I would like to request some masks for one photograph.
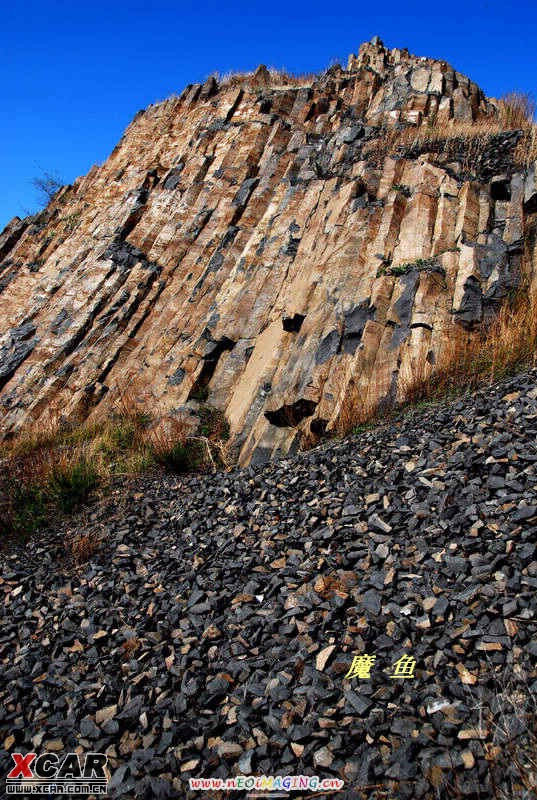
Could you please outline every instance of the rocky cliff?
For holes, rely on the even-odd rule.
[[[350,57],[346,70],[336,65],[311,81],[286,79],[259,68],[252,76],[189,86],[182,94],[138,113],[105,164],[60,190],[42,214],[10,223],[0,237],[0,421],[4,434],[52,412],[71,419],[108,411],[121,392],[130,391],[135,401],[172,414],[204,398],[225,412],[241,464],[296,447],[303,435],[333,427],[351,390],[365,404],[402,397],[406,379],[438,359],[446,342],[472,334],[520,279],[526,227],[537,209],[535,170],[518,168],[514,156],[520,133],[515,130],[491,133],[477,153],[455,138],[448,147],[408,145],[393,152],[386,146],[393,132],[478,125],[498,119],[498,104],[486,98],[476,85],[447,64],[385,47],[376,39]],[[532,263],[535,234],[526,237],[527,263]]]

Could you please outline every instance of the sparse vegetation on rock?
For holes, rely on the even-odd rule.
[[[131,404],[124,396],[119,409],[106,420],[93,420],[72,425],[57,419],[49,422],[48,427],[36,426],[4,442],[0,480],[0,532],[3,536],[26,535],[52,522],[60,513],[72,513],[88,500],[113,487],[115,479],[121,476],[134,476],[163,468],[169,472],[178,473],[228,467],[226,422],[218,410],[206,405],[200,411],[200,432],[196,433],[197,422],[181,414],[154,419]]]

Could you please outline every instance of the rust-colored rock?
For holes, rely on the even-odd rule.
[[[396,158],[383,156],[379,144],[394,125],[477,121],[498,113],[476,85],[443,62],[415,57],[376,42],[363,45],[344,70],[335,66],[307,85],[296,81],[282,84],[262,66],[252,77],[219,85],[213,78],[137,115],[106,163],[61,190],[41,215],[11,222],[0,236],[0,414],[4,434],[51,411],[70,419],[107,410],[122,391],[130,391],[138,402],[172,413],[208,393],[209,402],[224,411],[241,464],[295,447],[303,433],[333,426],[351,381],[366,403],[401,396],[404,377],[435,361],[446,341],[476,327],[519,279],[525,220],[537,210],[535,176],[511,169],[509,157],[517,140],[516,132],[500,136],[479,164],[411,150]]]

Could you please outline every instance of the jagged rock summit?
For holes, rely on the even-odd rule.
[[[351,392],[367,404],[402,396],[407,377],[434,364],[446,342],[471,334],[519,280],[526,220],[537,209],[534,171],[517,169],[512,156],[520,133],[497,133],[475,158],[461,145],[460,152],[414,146],[390,154],[385,145],[393,131],[479,123],[497,117],[498,107],[475,84],[445,63],[386,48],[377,37],[349,58],[346,70],[336,65],[311,81],[273,74],[262,66],[252,75],[188,86],[181,94],[138,113],[106,163],[59,191],[43,213],[22,220],[15,218],[0,236],[0,427],[4,434],[53,412],[70,420],[106,412],[126,390],[139,404],[173,415],[205,398],[226,414],[239,463],[262,460],[334,425]]]

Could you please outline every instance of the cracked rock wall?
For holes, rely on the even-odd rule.
[[[61,190],[41,214],[22,220],[15,218],[0,236],[0,423],[3,434],[52,412],[71,420],[109,411],[122,391],[130,391],[139,402],[172,413],[195,404],[202,391],[227,417],[239,462],[259,461],[297,446],[303,434],[333,426],[350,385],[367,403],[402,395],[403,378],[435,361],[448,340],[471,334],[519,280],[524,246],[530,263],[536,264],[535,232],[525,239],[525,227],[537,211],[535,170],[522,174],[510,169],[509,156],[518,138],[515,131],[500,136],[474,175],[457,162],[443,163],[431,153],[408,153],[406,157],[371,159],[369,147],[393,125],[475,121],[498,112],[476,85],[443,62],[415,57],[376,42],[364,44],[344,69],[335,66],[309,84],[281,85],[262,66],[252,77],[219,86],[215,78],[138,113],[106,163]]]

